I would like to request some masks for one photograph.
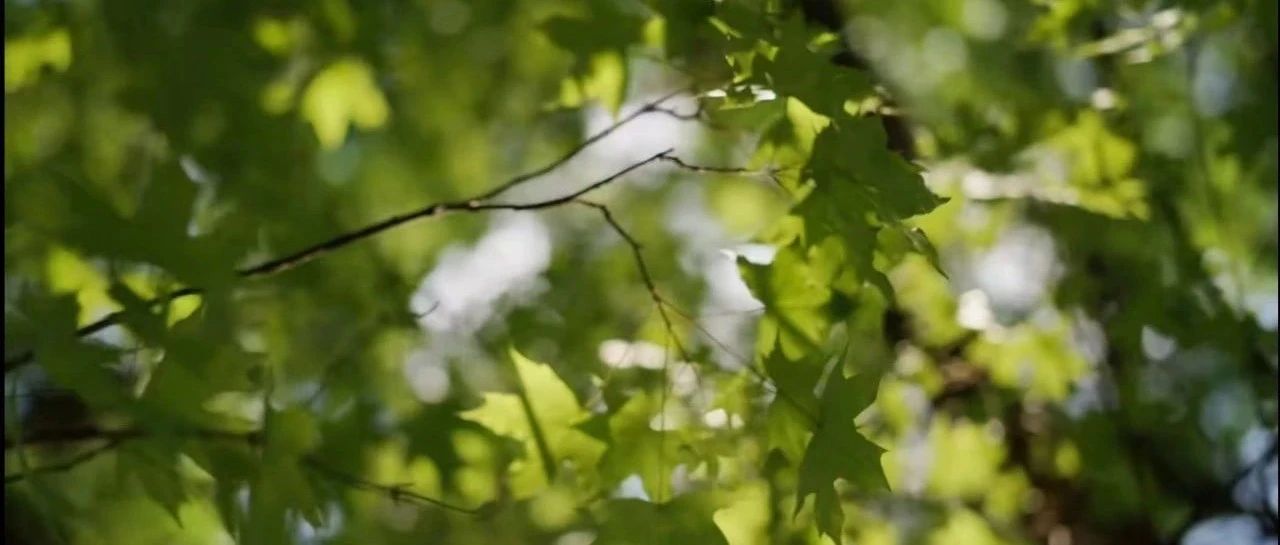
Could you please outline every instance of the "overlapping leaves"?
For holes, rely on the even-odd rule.
[[[513,493],[518,498],[527,497],[546,487],[566,460],[582,472],[595,466],[605,450],[605,445],[576,427],[591,416],[582,408],[573,393],[549,366],[528,359],[513,349],[510,353],[518,382],[518,393],[485,393],[482,405],[461,414],[462,418],[481,424],[496,434],[520,441],[524,448],[524,458],[513,462],[511,469]]]

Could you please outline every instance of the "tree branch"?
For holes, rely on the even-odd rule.
[[[127,441],[155,435],[143,429],[104,429],[92,427],[85,427],[62,430],[45,430],[16,442],[6,438],[6,450],[12,447],[47,444],[71,443],[85,441],[106,440],[105,444],[86,450],[65,461],[32,469],[28,471],[6,476],[5,485],[16,483],[36,474],[70,470]],[[394,501],[410,500],[470,515],[479,515],[483,510],[463,507],[406,490],[407,484],[383,485],[370,482],[327,466],[312,456],[305,456],[300,461],[307,467],[333,481],[354,489],[384,493]],[[174,433],[180,437],[207,440],[223,440],[242,441],[249,444],[260,444],[263,436],[261,431],[240,432],[211,429],[194,429]]]
[[[158,435],[158,432],[134,428],[108,429],[87,426],[72,428],[39,430],[17,440],[5,437],[5,449],[24,446],[67,443],[96,440],[123,441]],[[241,432],[211,429],[199,429],[195,430],[179,430],[172,433],[178,437],[208,440],[239,440],[255,443],[261,441],[261,433],[257,431]]]
[[[33,475],[54,472],[66,471],[77,467],[118,446],[121,440],[109,439],[107,442],[94,448],[86,450],[62,462],[47,465],[5,476],[5,485],[20,482]]]
[[[484,508],[466,508],[407,490],[408,484],[386,485],[371,482],[324,465],[313,457],[304,458],[304,464],[315,472],[325,477],[331,481],[353,489],[385,494],[394,502],[408,500],[464,514],[475,516],[483,514]]]
[[[474,200],[487,200],[497,196],[527,181],[544,175],[561,166],[592,145],[598,142],[630,122],[644,115],[651,113],[661,113],[682,120],[697,119],[684,116],[660,105],[678,95],[681,91],[674,91],[646,104],[636,111],[588,138],[559,158],[543,167],[517,176],[474,198]]]
[[[691,361],[689,354],[676,334],[667,310],[668,304],[659,292],[643,256],[641,244],[622,227],[616,220],[609,209],[602,204],[579,199],[575,201],[598,210],[609,225],[629,246],[638,270],[649,294],[655,304],[663,324],[676,346],[678,352],[685,361]],[[662,160],[670,160],[675,158],[664,153],[656,157]]]
[[[709,331],[699,322],[697,317],[673,307],[677,314],[688,322],[700,333],[723,351],[738,360],[741,365],[764,385],[772,388],[773,393],[780,399],[787,403],[808,419],[811,425],[817,425],[819,421],[818,415],[811,413],[808,408],[789,392],[783,388],[765,372],[758,368],[751,359],[746,357],[735,351]]]
[[[650,104],[589,138],[581,145],[542,169],[519,176],[473,199],[432,204],[411,212],[400,214],[334,237],[290,254],[238,270],[237,277],[249,279],[274,275],[311,261],[325,254],[417,219],[436,216],[448,212],[477,212],[497,210],[527,211],[556,207],[572,201],[583,195],[610,183],[635,170],[665,157],[674,150],[668,149],[643,160],[633,163],[622,169],[577,191],[555,198],[529,203],[489,203],[483,202],[519,184],[542,175],[563,164],[591,144],[643,114],[658,111],[658,104],[673,95],[669,95]],[[95,333],[120,322],[123,312],[114,312],[93,323],[77,329],[76,336],[81,337]],[[32,361],[35,354],[29,350],[5,361],[5,373],[10,372]],[[150,301],[151,307],[164,301],[203,293],[199,288],[187,287]]]

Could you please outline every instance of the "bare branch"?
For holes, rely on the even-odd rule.
[[[105,444],[87,450],[65,461],[36,468],[24,472],[6,476],[6,485],[18,482],[36,474],[69,470],[88,461],[126,441],[148,437],[152,433],[139,429],[121,429],[115,430],[87,427],[62,430],[45,431],[23,439],[20,443],[6,439],[6,449],[11,447],[102,440],[106,440]],[[481,509],[468,509],[406,490],[406,485],[389,486],[372,483],[326,466],[313,457],[303,457],[302,462],[309,468],[336,482],[355,489],[385,493],[394,501],[409,500],[471,515],[480,515]],[[239,432],[211,429],[197,429],[176,432],[179,437],[207,440],[224,440],[241,441],[251,444],[259,444],[262,439],[261,431]]]
[[[314,458],[310,457],[304,459],[305,465],[317,473],[332,481],[353,489],[384,494],[394,502],[407,500],[473,516],[482,514],[483,508],[467,508],[456,505],[407,490],[408,484],[385,485],[371,482],[324,465]]]
[[[116,447],[122,441],[115,439],[110,439],[106,443],[84,451],[62,462],[47,465],[30,469],[26,471],[4,476],[6,485],[20,482],[33,475],[46,473],[67,471],[79,466]]]
[[[646,104],[636,111],[597,133],[589,137],[555,161],[539,169],[517,176],[474,198],[473,200],[487,200],[497,196],[518,185],[530,180],[544,175],[561,166],[592,145],[598,142],[630,122],[644,115],[651,113],[661,113],[681,119],[687,119],[660,105],[677,95],[682,91],[674,91]]]
[[[811,414],[805,406],[789,392],[783,389],[770,377],[763,371],[757,368],[753,361],[733,350],[709,331],[698,321],[697,317],[693,316],[688,313],[675,309],[678,315],[683,318],[708,339],[726,353],[739,360],[742,366],[765,385],[771,387],[776,395],[809,419],[812,424],[816,425],[819,420],[817,415]]]
[[[778,190],[787,195],[791,195],[779,178],[777,174],[794,169],[774,166],[758,170],[739,167],[723,167],[700,165],[689,163],[676,156],[668,155],[662,159],[684,170],[699,173],[712,173],[749,176],[759,176],[768,179]]]
[[[677,111],[671,108],[659,106],[653,106],[650,111],[663,114],[678,120],[687,121],[692,121],[701,120],[704,113],[704,107],[700,104],[693,112],[683,113]]]
[[[68,443],[97,440],[122,441],[137,439],[156,434],[147,430],[131,428],[115,429],[107,429],[88,426],[74,428],[39,430],[17,440],[6,438],[5,443],[6,450],[20,446],[24,447],[35,445]],[[261,441],[261,433],[257,431],[242,432],[211,429],[198,429],[194,430],[180,430],[172,433],[177,437],[207,440],[232,440],[256,443]]]
[[[120,322],[124,315],[123,310],[109,314],[94,322],[77,329],[75,333],[75,337],[82,337],[94,334]],[[170,301],[189,296],[201,294],[202,290],[189,287],[180,289],[163,296],[151,300],[147,303],[153,307],[161,304],[166,301]],[[27,350],[14,357],[5,360],[5,370],[6,374],[32,361],[34,354],[32,350]]]
[[[621,236],[630,248],[638,270],[649,294],[656,305],[661,319],[669,335],[675,344],[678,352],[685,362],[692,360],[676,333],[667,311],[668,303],[660,294],[644,259],[640,243],[616,221],[609,208],[602,204],[579,199],[575,201],[598,210],[606,221],[615,232]],[[661,159],[668,157],[665,152],[654,157]]]
[[[806,408],[788,392],[784,391],[766,374],[755,367],[749,359],[738,354],[712,334],[693,316],[670,303],[660,294],[644,259],[640,243],[618,223],[607,206],[599,203],[579,199],[575,201],[598,210],[610,226],[629,246],[644,284],[655,304],[668,335],[676,344],[678,352],[685,361],[693,361],[687,350],[676,335],[674,326],[667,311],[669,309],[686,320],[700,332],[727,353],[740,360],[743,366],[763,383],[772,386],[778,396],[810,419],[813,424],[818,422],[817,415],[810,414]],[[664,158],[670,156],[659,154]],[[701,382],[700,374],[697,379]]]
[[[575,200],[579,197],[613,182],[637,169],[666,157],[674,149],[668,149],[626,166],[618,171],[583,188],[562,196],[540,201],[525,203],[483,203],[483,198],[432,204],[418,210],[394,216],[356,230],[345,233],[285,256],[236,271],[239,277],[248,279],[273,275],[306,263],[330,252],[417,219],[439,215],[448,212],[477,212],[497,210],[527,211],[556,207]],[[123,317],[123,312],[116,312],[77,330],[76,336],[90,335],[120,322]],[[32,361],[34,355],[32,351],[27,351],[5,361],[5,372],[7,373]],[[188,287],[150,301],[152,307],[164,301],[202,293],[201,288]],[[498,194],[492,191],[486,194]]]
[[[766,170],[756,170],[739,167],[721,167],[698,165],[689,163],[674,155],[667,155],[662,160],[673,164],[683,169],[695,172],[706,173],[740,174],[745,175],[764,175],[770,172]]]
[[[421,312],[414,312],[412,313],[415,319],[421,319],[425,318],[433,313],[440,307],[441,303],[440,301],[436,301],[426,310]]]

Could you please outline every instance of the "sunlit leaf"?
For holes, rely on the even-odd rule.
[[[602,443],[574,426],[589,418],[589,413],[581,408],[575,396],[548,365],[531,361],[513,349],[510,353],[520,385],[521,394],[485,393],[483,405],[460,414],[462,418],[478,423],[498,435],[518,440],[524,445],[524,458],[513,463],[511,468],[514,491],[519,497],[526,497],[547,486],[547,463],[557,467],[562,461],[569,461],[581,469],[593,467],[606,449]],[[542,448],[549,450],[553,460],[544,460]],[[522,394],[528,401],[527,406],[521,399]]]
[[[356,58],[342,58],[326,67],[312,79],[301,99],[301,114],[310,122],[319,141],[323,147],[333,149],[339,147],[345,140],[349,127],[353,126],[366,130],[377,129],[385,124],[389,115],[389,107],[385,97],[375,81],[373,72],[367,64]]]

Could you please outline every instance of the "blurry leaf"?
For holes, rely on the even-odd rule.
[[[632,499],[617,499],[608,501],[602,508],[603,522],[595,543],[599,545],[661,545],[674,543],[729,544],[713,520],[712,516],[716,508],[706,493],[693,493],[682,495],[667,503],[653,503]]]
[[[76,117],[73,95],[67,87],[62,85],[27,86],[22,92],[8,93],[5,97],[6,103],[4,143],[6,170],[30,168],[58,155],[74,136]]]
[[[179,509],[187,500],[187,494],[178,467],[180,454],[175,443],[169,440],[148,439],[140,441],[131,441],[119,447],[118,465],[120,474],[125,477],[132,476],[136,477],[152,500],[158,503],[180,524]]]
[[[5,94],[11,93],[35,81],[39,76],[40,71],[47,66],[57,71],[64,71],[70,66],[72,59],[71,34],[64,28],[59,28],[37,35],[29,35],[9,40],[6,31],[5,54]]]
[[[1070,200],[1089,210],[1117,218],[1128,217],[1147,218],[1149,213],[1145,185],[1141,180],[1133,178],[1131,173],[1137,157],[1136,145],[1108,129],[1099,113],[1087,111],[1080,114],[1075,123],[1053,135],[1041,145],[1023,155],[1026,160],[1040,163],[1036,166],[1048,183],[1070,182]],[[1059,171],[1065,167],[1067,180],[1060,179]]]
[[[713,0],[649,0],[648,4],[664,18],[664,48],[669,56],[682,57],[695,53],[693,46],[698,37],[699,31],[706,27],[706,19],[712,15],[716,9]]]
[[[930,536],[928,545],[941,545],[955,543],[962,543],[978,545],[996,545],[1002,542],[989,525],[977,514],[965,508],[952,513],[947,519],[945,525]]]
[[[600,470],[605,481],[610,484],[616,484],[633,474],[638,474],[642,480],[648,497],[660,502],[672,494],[670,475],[676,464],[679,447],[679,439],[669,432],[653,430],[649,423],[662,409],[658,400],[645,392],[632,397],[609,418],[609,445],[600,461]]]
[[[292,31],[290,21],[286,20],[265,17],[257,19],[254,23],[253,30],[255,41],[265,49],[275,55],[285,55],[293,44],[295,38]]]
[[[618,2],[592,3],[589,17],[583,18],[553,17],[541,24],[548,37],[558,46],[577,55],[580,62],[598,52],[612,50],[620,52],[638,40],[643,22],[641,17],[624,12],[619,6]]]
[[[554,17],[543,22],[542,29],[554,44],[574,55],[573,76],[582,82],[582,86],[589,97],[600,99],[605,107],[616,114],[624,98],[627,88],[628,72],[624,56],[628,47],[640,40],[644,19],[636,15],[624,12],[615,2],[595,2],[589,4],[592,10],[586,18]]]
[[[322,147],[336,150],[345,140],[349,126],[353,125],[361,129],[370,130],[382,127],[387,121],[389,114],[389,106],[377,84],[372,69],[358,58],[346,57],[333,62],[314,77],[301,98],[301,113],[311,124]]]
[[[413,417],[403,424],[408,440],[406,452],[407,456],[424,455],[430,459],[439,471],[442,488],[447,490],[453,487],[457,472],[463,465],[463,461],[458,452],[452,438],[458,430],[464,429],[478,431],[482,429],[476,423],[460,418],[453,403],[436,405],[426,405]]]
[[[760,322],[756,345],[758,354],[768,355],[777,345],[788,359],[797,359],[823,342],[830,320],[825,309],[831,293],[829,287],[834,271],[814,267],[800,256],[796,247],[781,248],[769,266],[755,265],[740,257],[739,265],[743,278],[755,297],[764,303],[767,312]]]
[[[282,456],[294,456],[303,454],[309,451],[319,443],[319,431],[314,417],[298,408],[291,408],[280,412],[273,413],[270,417],[266,441],[272,452]]]
[[[289,518],[287,513],[298,513],[314,527],[323,526],[323,514],[321,502],[303,470],[303,456],[319,442],[315,419],[296,407],[268,415],[262,465],[249,489],[250,498],[245,531],[247,543],[267,543],[284,538],[290,530],[284,524]]]
[[[1070,343],[1070,330],[1063,324],[1044,330],[1025,324],[1008,331],[999,341],[992,341],[985,337],[969,346],[966,355],[974,363],[988,370],[994,382],[1004,387],[1023,389],[1030,399],[1064,400],[1072,390],[1072,385],[1083,376],[1089,365]]]
[[[604,444],[574,427],[589,418],[590,413],[582,409],[573,393],[547,365],[531,361],[513,349],[510,352],[524,394],[528,400],[529,408],[527,412],[519,394],[485,393],[483,405],[460,414],[461,418],[478,423],[496,434],[521,441],[524,446],[524,459],[514,462],[511,467],[514,494],[520,498],[528,497],[548,485],[544,464],[548,463],[558,465],[561,461],[570,460],[580,469],[594,467],[606,448]],[[540,431],[554,460],[544,461],[536,436],[535,427]]]
[[[105,365],[115,362],[118,355],[116,350],[88,343],[75,335],[77,307],[72,296],[49,298],[31,294],[21,302],[33,341],[32,348],[37,355],[37,360],[55,384],[73,391],[92,406],[117,408],[127,401],[124,381]]]
[[[628,83],[628,73],[623,57],[615,52],[608,51],[595,54],[590,61],[590,75],[586,77],[583,85],[585,96],[598,98],[606,109],[616,115],[625,99]]]
[[[145,342],[149,344],[158,344],[162,342],[165,335],[165,324],[163,315],[154,313],[149,303],[124,284],[118,282],[112,284],[109,290],[110,296],[123,306],[123,320]]]
[[[215,343],[222,335],[217,331],[218,324],[206,313],[198,313],[176,323],[166,337],[164,357],[153,372],[140,401],[143,416],[152,420],[167,420],[172,424],[225,426],[236,419],[212,412],[207,404],[215,395],[230,391],[247,391],[255,387],[251,374],[258,361],[231,342]]]
[[[964,419],[952,420],[945,418],[933,418],[928,431],[929,443],[933,450],[939,452],[966,452],[965,456],[950,457],[938,460],[930,469],[928,487],[937,496],[950,498],[981,498],[990,488],[1000,472],[1000,467],[1005,455],[1004,449],[998,440],[979,425]]]

